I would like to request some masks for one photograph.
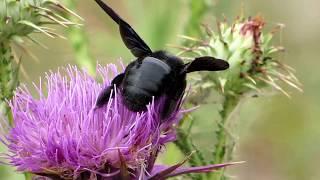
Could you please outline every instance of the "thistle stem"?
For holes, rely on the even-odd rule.
[[[189,156],[192,151],[196,150],[196,151],[190,158],[189,163],[192,167],[199,166],[207,164],[206,163],[203,156],[201,152],[195,149],[196,148],[192,143],[190,139],[191,138],[187,136],[189,135],[182,129],[180,127],[177,131],[177,140],[174,142],[175,144],[178,148],[184,155],[185,156]],[[192,179],[200,180],[207,179],[205,175],[206,174],[197,174],[195,175],[190,175]]]
[[[213,162],[215,164],[223,163],[223,162],[232,160],[232,157],[234,146],[235,145],[231,136],[227,134],[226,128],[226,124],[229,117],[231,113],[236,107],[239,101],[236,97],[227,95],[224,100],[222,109],[219,113],[221,117],[220,121],[218,124],[218,129],[216,133],[216,137],[217,141],[215,145],[213,156],[214,157]],[[227,178],[224,173],[225,173],[224,169],[223,169],[219,171],[218,171],[213,174],[213,180],[223,180],[227,179]]]
[[[32,174],[30,173],[24,173],[25,180],[32,180]]]
[[[8,116],[9,123],[11,124],[13,123],[12,117],[9,106],[6,101],[11,99],[13,95],[13,91],[14,91],[18,84],[18,66],[19,65],[15,64],[14,58],[10,44],[8,41],[3,41],[5,42],[0,42],[0,113],[5,114],[3,115]]]

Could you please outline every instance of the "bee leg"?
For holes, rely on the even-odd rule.
[[[96,108],[100,108],[105,104],[107,103],[111,94],[112,88],[112,86],[108,86],[108,87],[104,89],[100,92],[96,101]]]
[[[161,119],[164,120],[167,118],[169,118],[172,113],[180,106],[182,101],[182,97],[184,94],[186,86],[186,82],[185,78],[181,78],[181,80],[177,80],[174,87],[171,87],[169,91],[167,92],[166,93],[167,97],[165,100],[162,111],[161,112]],[[183,76],[185,76],[184,74]]]
[[[111,93],[114,87],[115,84],[118,88],[121,84],[125,74],[123,73],[122,73],[118,75],[112,80],[111,85],[105,88],[100,92],[96,101],[96,108],[100,108],[108,102],[111,95]]]

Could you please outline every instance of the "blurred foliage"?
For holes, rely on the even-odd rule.
[[[201,33],[201,26],[200,26],[203,22],[202,23],[203,18],[206,13],[210,12],[210,1],[206,0],[198,0],[200,1],[194,0],[189,0],[189,11],[190,9],[188,20],[185,27],[184,32],[185,30],[184,34],[189,36],[198,37]]]
[[[280,22],[287,25],[281,36],[277,37],[287,49],[284,56],[279,56],[297,69],[297,75],[304,85],[305,93],[301,94],[295,93],[291,94],[292,98],[288,99],[280,95],[271,97],[261,97],[242,103],[239,109],[234,114],[238,120],[242,122],[239,126],[239,145],[236,149],[236,160],[245,160],[246,164],[232,167],[227,171],[232,175],[236,175],[239,180],[300,180],[305,179],[316,180],[320,178],[320,173],[317,168],[317,164],[320,159],[320,146],[316,143],[320,134],[320,113],[318,109],[320,105],[320,77],[318,69],[319,42],[320,38],[318,34],[320,13],[318,9],[320,2],[316,0],[311,0],[303,2],[286,0],[280,1],[275,0],[265,1],[248,0],[244,1],[219,0],[212,3],[212,9],[208,14],[214,15],[220,18],[223,13],[225,17],[235,17],[241,13],[242,5],[246,8],[242,11],[247,15],[263,14],[267,22],[267,26],[273,26]],[[177,37],[178,34],[184,34],[190,11],[188,1],[180,0],[175,1],[167,0],[159,1],[137,0],[109,0],[111,6],[118,10],[149,44],[154,49],[162,49],[167,44],[176,44],[180,41]],[[98,8],[93,1],[79,1],[78,13],[85,19],[84,24],[90,41],[88,47],[94,58],[103,63],[115,62],[121,56],[125,62],[130,62],[133,58],[121,42],[116,27]],[[22,82],[30,85],[47,71],[69,63],[75,63],[72,49],[65,40],[49,40],[34,36],[50,47],[49,52],[31,44],[30,48],[42,61],[37,63],[26,59],[22,62],[30,78],[23,77]],[[211,105],[204,105],[194,112],[195,120],[192,132],[195,144],[205,151],[205,155],[210,153],[214,146],[212,142],[213,136],[212,127],[218,116],[218,107],[213,109]],[[174,146],[169,146],[166,153],[160,161],[171,163],[183,158]],[[1,179],[19,179],[13,170],[1,166]],[[215,18],[204,19],[204,23],[212,26],[216,23]]]
[[[92,56],[89,51],[88,45],[88,39],[86,35],[85,30],[83,27],[78,27],[74,26],[69,28],[65,30],[67,30],[68,38],[69,39],[74,50],[75,58],[74,58],[76,62],[80,67],[85,68],[89,73],[90,74],[94,75],[95,73],[96,66],[96,62],[92,57]],[[63,2],[65,3],[67,7],[73,11],[75,11],[77,6],[77,0],[64,0]],[[72,19],[73,23],[74,22],[80,21],[78,19],[70,15],[69,14],[69,19]]]

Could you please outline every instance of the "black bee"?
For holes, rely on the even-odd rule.
[[[101,0],[95,0],[98,5],[119,25],[119,30],[123,41],[126,46],[137,59],[131,62],[126,68],[124,72],[116,76],[112,81],[111,85],[101,91],[97,99],[96,106],[99,108],[108,102],[113,88],[115,86],[121,91],[124,103],[129,110],[136,112],[144,111],[146,109],[146,105],[151,102],[153,97],[156,99],[166,96],[163,109],[161,113],[162,118],[168,117],[178,106],[186,88],[186,74],[195,71],[218,71],[227,69],[229,65],[226,61],[207,56],[195,58],[192,62],[185,64],[180,58],[163,51],[157,51],[153,52],[143,40],[138,35],[130,25],[126,22],[112,9]]]

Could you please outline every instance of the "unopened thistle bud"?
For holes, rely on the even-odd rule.
[[[230,25],[226,22],[218,22],[218,32],[213,31],[207,27],[207,36],[202,40],[189,37],[183,37],[196,44],[191,48],[184,48],[184,52],[188,51],[203,56],[212,56],[218,58],[227,60],[230,65],[230,70],[214,74],[207,74],[201,75],[201,80],[207,81],[206,85],[210,84],[212,88],[213,85],[217,90],[225,95],[238,96],[254,90],[259,92],[261,88],[270,86],[283,93],[288,96],[290,95],[278,84],[281,81],[301,91],[300,84],[296,77],[294,76],[292,68],[280,62],[275,56],[275,54],[284,50],[283,47],[273,45],[272,40],[276,31],[264,32],[265,22],[261,17],[254,17],[256,18],[242,19],[237,19],[236,22]],[[276,28],[279,30],[280,26]]]

